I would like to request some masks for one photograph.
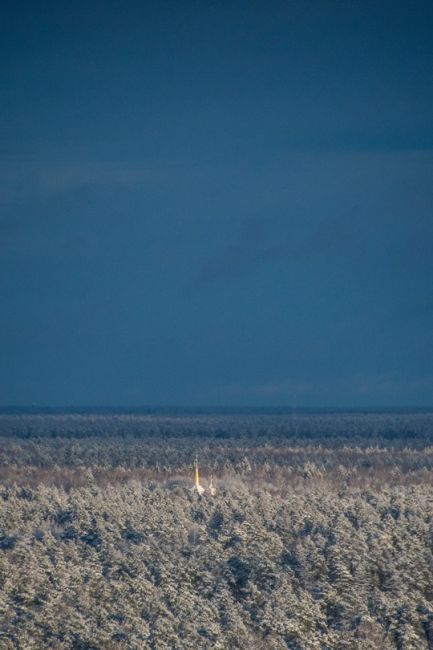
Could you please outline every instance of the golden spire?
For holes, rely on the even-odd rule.
[[[200,485],[199,478],[198,460],[196,455],[194,464],[195,484],[194,488],[200,496],[204,493],[204,488]]]
[[[195,483],[196,487],[199,486],[199,477],[198,460],[196,455],[194,466],[195,472]]]

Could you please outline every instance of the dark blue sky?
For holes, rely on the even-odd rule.
[[[433,3],[388,1],[184,2],[65,2],[4,2],[1,19],[0,246],[0,404],[197,405],[433,405]]]

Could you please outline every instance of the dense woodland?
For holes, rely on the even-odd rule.
[[[169,414],[4,414],[0,416],[0,649],[12,649],[228,649],[232,648],[318,650],[369,648],[401,650],[433,649],[433,413]],[[201,497],[192,491],[194,454],[198,455],[204,488],[212,477],[218,493]]]

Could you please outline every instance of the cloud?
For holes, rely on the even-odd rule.
[[[353,256],[354,251],[358,251],[360,241],[365,239],[364,229],[354,217],[358,209],[352,208],[345,215],[323,219],[301,240],[294,227],[287,233],[287,225],[284,233],[278,233],[275,220],[263,218],[244,219],[232,243],[222,248],[218,253],[204,262],[195,278],[195,285],[199,287],[207,286],[225,280],[233,280],[250,275],[265,267],[281,262],[291,263],[314,260],[318,258]]]
[[[216,255],[206,260],[196,276],[195,283],[198,287],[209,285],[220,280],[229,279],[235,279],[251,273],[262,267],[277,261],[287,254],[287,245],[274,242],[266,243],[269,220],[257,218],[250,218],[242,221],[234,242],[226,246]]]
[[[284,163],[253,171],[238,188],[233,200],[242,212],[243,221],[236,220],[232,226],[231,241],[210,254],[195,274],[193,284],[200,287],[245,277],[277,263],[310,263],[317,260],[317,268],[346,261],[349,268],[363,268],[395,263],[400,264],[403,257],[413,266],[414,248],[419,250],[418,257],[430,258],[431,224],[433,150],[413,151],[346,153],[321,155],[293,154],[288,156]],[[249,219],[247,214],[260,214],[259,218]]]
[[[411,305],[399,310],[397,316],[405,321],[410,320],[419,321],[417,322],[429,321],[433,316],[433,296],[430,296],[425,299],[417,302]]]
[[[272,380],[254,384],[233,383],[215,388],[208,397],[209,400],[216,399],[223,403],[229,401],[246,404],[259,402],[264,405],[271,404],[307,406],[310,404],[328,406],[341,405],[349,395],[354,405],[359,404],[370,405],[417,404],[423,396],[427,396],[431,404],[432,396],[433,376],[405,378],[390,374],[356,374],[333,379],[329,378],[319,379],[291,378]]]
[[[366,228],[365,220],[360,213],[359,206],[353,206],[342,213],[320,220],[316,227],[314,227],[309,235],[303,241],[298,251],[299,255],[305,258],[315,258],[325,255],[333,255],[340,256],[348,253],[352,254],[354,248],[359,249],[359,243],[364,244],[366,239]]]
[[[93,162],[63,162],[59,163],[31,161],[33,160],[21,160],[3,161],[0,165],[0,202],[15,202],[21,199],[46,199],[57,194],[73,191],[87,186],[120,185],[129,185],[145,183],[154,180],[156,175],[154,170],[145,167]]]

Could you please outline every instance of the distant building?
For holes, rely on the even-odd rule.
[[[194,488],[192,489],[196,490],[199,495],[202,495],[205,491],[205,489],[200,485],[199,476],[198,460],[196,456],[194,464],[195,481]]]

